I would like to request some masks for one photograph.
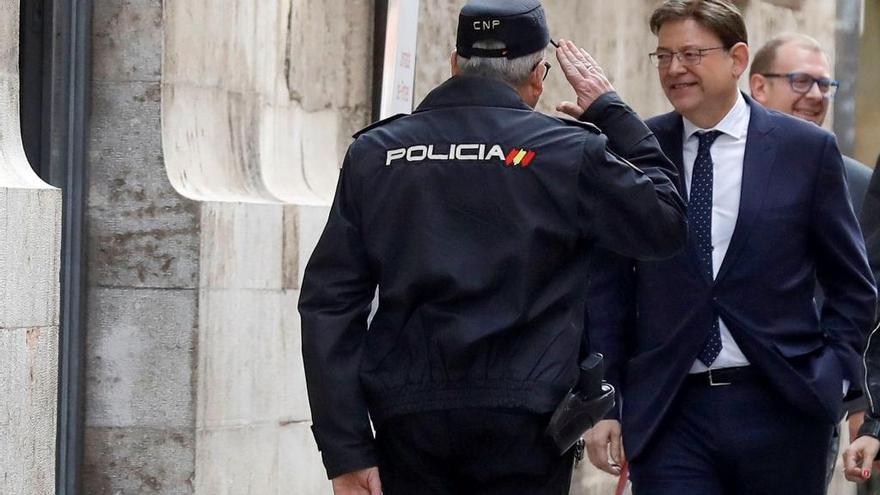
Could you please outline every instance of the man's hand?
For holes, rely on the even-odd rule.
[[[614,91],[613,87],[606,77],[602,69],[591,56],[590,54],[570,41],[560,39],[556,51],[557,60],[569,83],[575,91],[577,98],[577,103],[565,101],[559,104],[555,110],[569,115],[576,119],[581,116],[598,97],[607,92]]]
[[[595,424],[584,436],[588,457],[592,464],[601,470],[616,476],[620,474],[620,467],[625,460],[625,456],[621,438],[621,432],[620,423],[616,420],[602,420]]]
[[[332,483],[334,495],[381,495],[382,491],[378,467],[372,467],[365,469],[344,474],[332,479]]]
[[[844,472],[846,479],[850,481],[857,482],[864,481],[870,477],[872,464],[875,459],[880,448],[880,440],[870,436],[862,436],[853,441],[843,454]]]

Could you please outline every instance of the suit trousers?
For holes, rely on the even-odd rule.
[[[634,495],[777,495],[782,494],[821,495],[825,493],[828,452],[833,425],[806,415],[789,404],[758,375],[748,380],[718,387],[686,380],[655,436],[640,456],[629,463]]]
[[[507,409],[455,409],[404,415],[390,419],[377,427],[376,438],[380,460],[379,469],[384,495],[505,495],[509,494],[568,495],[570,486],[573,460],[572,450],[560,457],[545,431],[550,416]]]

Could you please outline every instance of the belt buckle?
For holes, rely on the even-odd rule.
[[[713,369],[709,369],[708,371],[709,385],[713,387],[726,386],[731,384],[731,382],[716,382],[713,377],[712,370]]]

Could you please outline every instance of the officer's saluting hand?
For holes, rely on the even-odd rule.
[[[577,98],[577,103],[563,101],[555,109],[576,119],[582,116],[596,99],[604,94],[615,90],[605,75],[603,70],[586,50],[578,47],[572,41],[560,39],[556,51],[556,57],[567,80],[575,91]]]

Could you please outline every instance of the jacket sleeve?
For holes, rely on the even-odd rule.
[[[866,412],[865,421],[859,431],[859,435],[869,435],[876,438],[880,436],[880,330],[880,324],[875,317],[874,327],[868,337],[863,359],[863,363],[865,375],[864,390],[866,402]],[[860,218],[866,245],[869,264],[876,281],[880,276],[880,174],[875,172],[871,178],[863,205]],[[877,164],[880,166],[880,157]]]
[[[350,165],[353,151],[350,147],[340,174],[336,194],[325,229],[307,265],[298,306],[302,322],[302,352],[313,424],[312,429],[329,478],[378,464],[366,403],[359,381],[359,367],[367,331],[367,319],[376,284],[369,267],[359,223],[356,183]]]
[[[628,358],[636,321],[636,310],[634,286],[634,261],[606,250],[596,248],[591,258],[586,304],[585,330],[589,338],[591,352],[600,352],[604,357],[604,379],[615,387],[615,407],[607,414],[605,419],[620,419],[624,395],[623,387],[625,364]]]
[[[862,207],[860,221],[862,227],[866,245],[868,258],[871,269],[876,280],[880,279],[880,174],[874,172],[871,177]]]
[[[674,166],[663,153],[654,135],[632,110],[612,92],[601,96],[579,120],[591,121],[601,128],[605,134],[597,136],[589,136],[585,145],[585,162],[580,179],[590,232],[600,246],[629,257],[644,260],[656,260],[670,258],[682,249],[686,240],[687,230],[684,203],[675,186],[677,175]]]
[[[858,432],[859,436],[866,435],[880,438],[880,393],[880,331],[880,323],[873,328],[868,337],[863,359],[863,363],[865,374],[864,388],[867,407],[866,411],[865,420]]]
[[[828,341],[838,354],[844,371],[844,378],[855,384],[862,384],[863,369],[856,357],[862,353],[866,335],[873,321],[876,298],[875,283],[868,264],[862,235],[849,201],[841,156],[833,137],[828,135],[823,150],[811,208],[810,235],[812,248],[815,254],[817,279],[825,294],[820,320],[820,326]]]

